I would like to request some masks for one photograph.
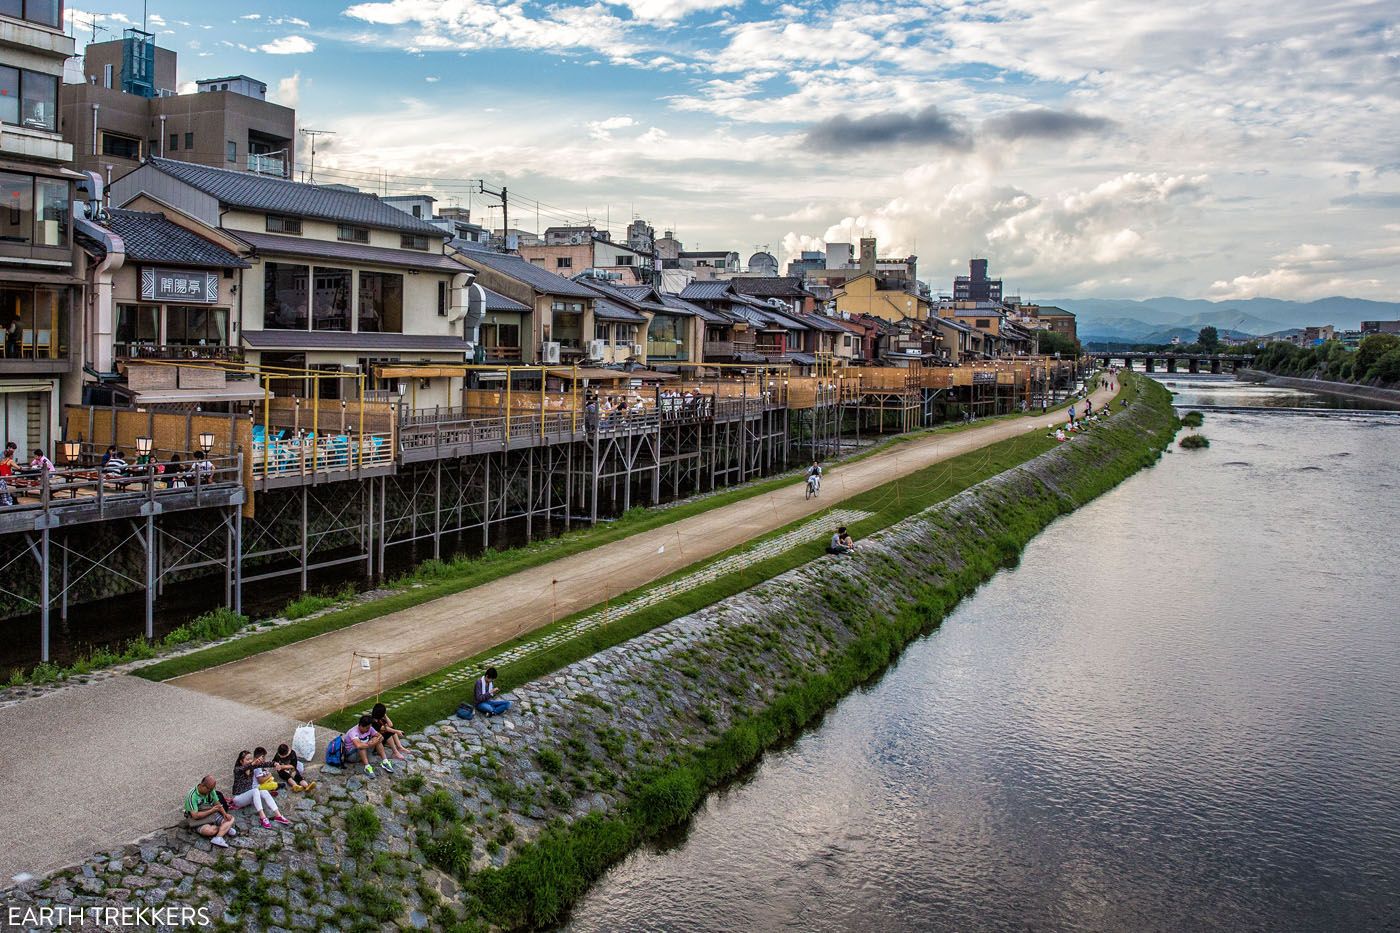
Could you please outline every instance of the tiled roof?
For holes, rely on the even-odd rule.
[[[645,323],[647,319],[644,315],[604,297],[595,298],[594,313],[597,320],[633,323]]]
[[[532,309],[524,304],[485,287],[481,286],[485,294],[485,310],[495,312],[529,313]]]
[[[244,330],[241,335],[248,348],[260,350],[302,349],[317,350],[365,350],[443,352],[465,352],[468,348],[467,342],[459,336],[443,335],[423,335],[388,333],[356,333],[331,331],[275,330]]]
[[[727,281],[693,281],[686,285],[679,297],[687,301],[716,301],[729,299],[732,294]]]
[[[537,266],[515,254],[501,253],[486,249],[458,248],[458,255],[472,267],[486,267],[528,285],[536,291],[544,294],[586,298],[593,298],[595,293],[582,285]]]
[[[424,235],[429,237],[446,238],[444,231],[383,202],[376,195],[307,184],[245,172],[212,167],[165,158],[151,158],[148,163],[160,172],[175,178],[233,207],[341,222]]]
[[[733,318],[729,315],[717,310],[711,310],[684,300],[678,296],[662,293],[660,296],[662,304],[672,311],[697,316],[707,323],[729,324],[733,322]]]
[[[597,294],[610,298],[616,304],[622,304],[639,311],[650,311],[656,313],[666,313],[669,309],[657,300],[658,294],[651,286],[620,286],[603,279],[591,276],[578,276],[574,281],[591,289]]]
[[[788,315],[798,317],[813,329],[830,333],[844,333],[845,329],[833,319],[820,314],[811,313],[799,315]]]
[[[801,277],[790,277],[774,276],[754,277],[736,276],[728,282],[731,287],[737,293],[759,297],[800,298],[810,297],[810,293],[803,289]]]
[[[162,213],[113,209],[105,225],[124,240],[126,259],[139,262],[226,268],[249,267],[248,263],[233,252],[169,220]]]
[[[451,273],[465,273],[467,268],[447,255],[363,245],[349,242],[317,240],[302,237],[239,231],[228,231],[248,243],[260,254],[287,255]]]

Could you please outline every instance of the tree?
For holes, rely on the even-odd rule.
[[[1220,343],[1217,328],[1213,326],[1207,325],[1199,330],[1197,341],[1201,348],[1206,352],[1214,353],[1218,348]]]
[[[1368,374],[1369,370],[1386,354],[1400,347],[1400,336],[1389,334],[1370,334],[1362,340],[1356,352],[1354,372],[1358,378],[1377,378]]]
[[[1041,329],[1038,334],[1039,338],[1039,352],[1043,355],[1052,355],[1058,352],[1062,358],[1073,358],[1077,356],[1079,348],[1077,342],[1065,334],[1046,329]]]

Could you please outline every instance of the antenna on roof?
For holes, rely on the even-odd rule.
[[[316,140],[318,136],[324,136],[335,135],[335,131],[325,131],[313,129],[303,128],[298,132],[310,138],[311,144],[310,183],[315,184],[315,166]]]

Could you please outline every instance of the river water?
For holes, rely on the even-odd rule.
[[[1207,411],[1205,452],[1175,451],[1091,504],[1058,521],[1029,545],[1018,568],[1002,572],[958,608],[937,632],[915,643],[880,681],[844,700],[814,728],[762,760],[744,780],[710,798],[682,832],[616,866],[574,912],[573,930],[1372,930],[1400,928],[1400,627],[1394,554],[1400,543],[1400,416],[1385,413]],[[1230,380],[1197,376],[1178,403],[1240,405]],[[1278,407],[1297,409],[1328,404],[1296,391]]]

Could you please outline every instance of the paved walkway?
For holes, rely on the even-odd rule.
[[[295,719],[315,719],[388,688],[435,671],[563,617],[584,610],[899,477],[978,448],[1065,420],[1063,412],[1042,416],[1006,419],[956,432],[939,432],[827,471],[819,499],[807,500],[801,483],[710,510],[452,595],[172,681],[189,690],[252,703]],[[1102,389],[1093,396],[1097,408],[1113,395]]]

